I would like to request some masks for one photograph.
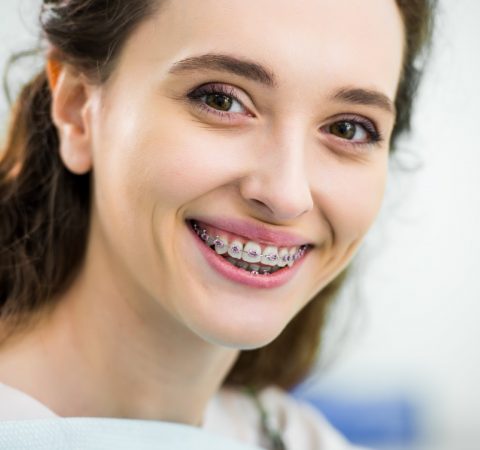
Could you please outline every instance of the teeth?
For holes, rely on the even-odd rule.
[[[289,256],[289,250],[286,248],[281,248],[278,253],[279,259],[276,264],[280,267],[284,267],[287,265]]]
[[[241,259],[242,257],[243,246],[242,242],[238,241],[239,240],[234,240],[230,245],[228,250],[228,254],[233,258],[237,259]]]
[[[229,247],[228,244],[228,240],[226,237],[222,236],[216,236],[213,242],[213,243],[215,247],[214,248],[217,254],[222,255],[228,252]]]
[[[244,262],[245,261],[249,263],[255,263],[260,262],[262,258],[261,253],[261,246],[256,243],[252,241],[248,241],[250,242],[247,242],[243,249],[243,254],[242,258]]]
[[[294,256],[297,253],[298,249],[297,247],[293,247],[289,252],[290,259],[287,266],[292,267],[295,261]]]
[[[278,263],[278,248],[273,246],[269,246],[264,249],[262,258],[261,259],[261,263],[265,265],[272,266],[276,266]]]
[[[234,258],[230,257],[228,257],[225,259],[233,265],[237,266],[237,262],[238,260]]]
[[[226,257],[225,259],[233,265],[237,267],[241,268],[247,271],[253,272],[254,271],[260,273],[260,274],[271,273],[274,271],[272,267],[262,267],[258,265],[253,264],[249,264],[248,262],[230,257]]]
[[[234,239],[230,244],[227,237],[223,235],[210,236],[206,230],[193,221],[192,225],[195,231],[206,244],[214,249],[217,254],[225,256],[233,264],[247,270],[273,273],[280,268],[287,266],[292,267],[296,260],[302,257],[308,246],[288,248],[283,247],[279,249],[277,246],[268,246],[262,250],[262,246],[253,241],[248,241],[245,245],[240,239]],[[270,272],[261,267],[254,263],[260,263],[271,268]]]
[[[249,263],[242,260],[236,260],[239,261],[235,264],[239,267],[245,270],[247,270],[249,266]]]

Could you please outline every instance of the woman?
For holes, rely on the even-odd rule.
[[[420,72],[413,64],[429,39],[432,3],[425,0],[393,1],[307,0],[301,3],[275,0],[243,1],[68,0],[43,2],[41,20],[47,49],[46,68],[24,89],[16,105],[0,170],[0,308],[1,314],[0,379],[12,405],[19,405],[20,394],[28,406],[2,412],[6,418],[93,417],[148,419],[200,427],[249,443],[274,448],[347,448],[347,444],[311,408],[294,402],[281,390],[295,386],[307,375],[315,360],[325,313],[382,202],[389,157],[397,136],[408,128],[412,101]],[[263,425],[258,405],[272,417]],[[262,391],[251,399],[244,390]]]

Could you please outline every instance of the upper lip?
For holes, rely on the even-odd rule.
[[[196,216],[194,219],[193,216],[190,220],[201,222],[226,231],[249,239],[256,242],[276,246],[280,246],[289,247],[305,245],[311,245],[306,238],[294,233],[285,231],[275,230],[264,224],[255,223],[242,219],[219,217],[200,217]]]

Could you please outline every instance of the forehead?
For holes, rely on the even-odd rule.
[[[339,85],[377,88],[394,99],[401,68],[404,40],[403,23],[395,0],[169,0],[156,16],[141,27],[131,40],[134,56],[139,58],[146,54],[168,66],[182,59],[205,53],[219,53],[230,54],[257,61],[272,70],[280,87],[308,86],[312,89],[334,88]]]

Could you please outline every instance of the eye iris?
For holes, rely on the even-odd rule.
[[[232,106],[233,102],[231,98],[225,95],[221,94],[210,94],[206,96],[206,101],[207,105],[219,110],[228,111]]]
[[[344,122],[340,122],[333,124],[330,128],[330,132],[331,130],[332,134],[336,135],[342,138],[352,140],[355,135],[356,130],[356,126],[350,122],[342,121]]]

